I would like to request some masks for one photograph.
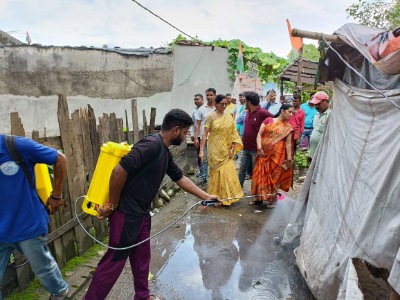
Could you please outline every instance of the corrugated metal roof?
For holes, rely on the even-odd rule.
[[[316,73],[318,68],[318,62],[313,61],[302,58],[301,82],[303,83],[310,84],[314,84],[315,78]],[[280,76],[281,79],[288,81],[297,82],[298,65],[298,61],[297,59],[285,69]]]

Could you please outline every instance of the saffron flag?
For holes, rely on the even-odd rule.
[[[30,46],[32,43],[32,41],[28,32],[27,30],[26,35],[26,41]]]
[[[243,57],[242,44],[240,41],[239,50],[239,51],[237,59],[237,69],[238,73],[244,73],[244,66]]]
[[[288,19],[286,19],[287,24],[288,28],[289,35],[292,47],[292,48],[298,52],[300,51],[300,50],[303,46],[303,42],[302,38],[298,37],[294,37],[291,35],[292,31],[291,25]]]

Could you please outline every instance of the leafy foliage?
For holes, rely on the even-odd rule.
[[[307,168],[308,166],[307,158],[309,155],[309,151],[302,151],[298,150],[295,155],[294,158],[294,165],[298,167],[299,168]]]
[[[318,61],[320,56],[320,53],[316,46],[313,44],[304,44],[303,49],[303,58],[313,61]],[[297,56],[296,52],[292,49],[288,55],[288,62],[290,63],[294,61],[297,57]]]
[[[284,58],[278,56],[272,52],[267,53],[263,52],[261,48],[255,47],[251,47],[242,42],[243,58],[245,68],[245,72],[248,68],[247,63],[250,62],[258,66],[258,76],[260,80],[268,82],[271,81],[277,82],[279,76],[288,64],[288,61]],[[229,55],[227,63],[228,63],[228,70],[230,75],[230,79],[234,81],[236,77],[236,65],[240,42],[240,39],[228,40],[224,40],[220,39],[208,42],[206,42],[196,39],[190,41],[193,42],[197,42],[204,45],[213,45],[219,47],[227,48]],[[187,39],[181,35],[177,35],[179,36],[173,40],[172,45],[176,44],[180,41]]]
[[[393,29],[400,26],[400,0],[395,0],[388,2],[381,0],[375,1],[370,3],[366,1],[362,0],[358,0],[358,2],[353,4],[348,8],[346,10],[349,16],[350,16],[357,20],[360,24],[371,27],[385,29]]]

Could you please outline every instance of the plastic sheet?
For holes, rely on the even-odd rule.
[[[375,91],[361,89],[347,85],[336,78],[334,88],[333,109],[324,134],[321,140],[299,196],[282,241],[283,245],[299,246],[296,250],[296,261],[312,292],[319,299],[332,299],[343,298],[347,295],[349,286],[355,286],[348,280],[354,280],[354,276],[349,273],[352,269],[349,265],[351,258],[359,258],[374,266],[387,269],[390,273],[389,281],[394,289],[400,293],[400,200],[400,145],[398,137],[400,130],[400,110]],[[397,89],[382,91],[396,103],[400,105],[400,82]]]

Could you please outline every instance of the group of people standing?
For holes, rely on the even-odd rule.
[[[279,189],[287,192],[292,185],[293,177],[293,165],[294,155],[299,145],[306,141],[310,141],[310,156],[314,155],[316,147],[323,132],[326,121],[330,112],[328,95],[323,92],[317,92],[308,102],[301,105],[301,96],[294,92],[293,98],[289,100],[282,96],[280,103],[276,103],[276,93],[272,90],[268,93],[266,101],[260,103],[260,96],[254,92],[246,92],[239,95],[240,104],[232,105],[230,94],[217,94],[215,88],[208,88],[206,92],[207,104],[202,102],[203,97],[200,93],[195,95],[195,108],[192,113],[192,117],[194,124],[191,130],[191,137],[198,152],[199,178],[198,185],[208,184],[208,193],[218,195],[222,200],[223,205],[228,205],[239,200],[244,194],[242,188],[246,178],[252,178],[251,192],[254,197],[248,205],[262,204],[265,200],[268,207],[274,207]],[[240,150],[240,166],[237,173],[234,164],[234,159]]]

